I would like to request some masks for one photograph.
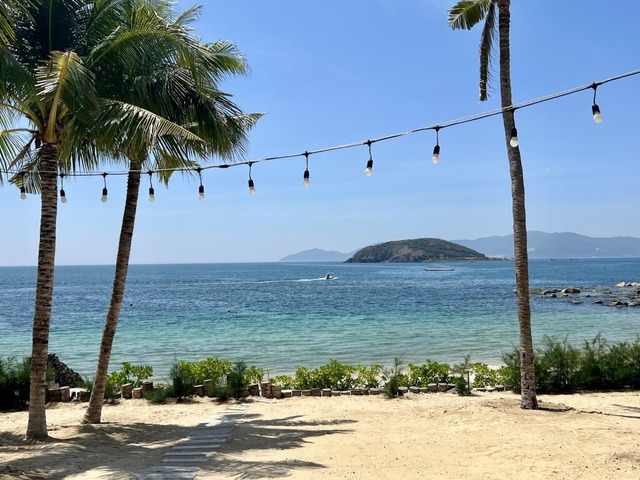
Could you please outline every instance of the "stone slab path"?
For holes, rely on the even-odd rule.
[[[225,413],[218,414],[207,422],[199,424],[193,432],[186,438],[170,448],[163,456],[162,465],[151,466],[141,473],[134,474],[129,478],[139,480],[171,480],[175,479],[182,480],[196,480],[199,469],[196,465],[207,461],[228,438],[233,428],[242,418],[248,405],[231,406]]]

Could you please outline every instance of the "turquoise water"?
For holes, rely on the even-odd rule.
[[[457,363],[468,353],[473,360],[497,365],[503,352],[510,351],[518,342],[514,265],[510,262],[477,262],[473,263],[413,264],[266,263],[262,264],[136,265],[130,266],[129,280],[109,370],[116,370],[122,360],[154,367],[154,377],[165,377],[175,356],[181,360],[199,360],[211,355],[232,361],[241,359],[266,369],[272,375],[292,373],[297,365],[316,367],[333,358],[345,363],[391,365],[395,356],[401,356],[405,363],[432,360]],[[93,376],[115,268],[108,266],[57,267],[49,350],[85,377]],[[563,298],[547,299],[532,297],[532,330],[536,343],[545,335],[568,339],[577,345],[601,332],[609,341],[633,340],[640,332],[640,309],[599,306],[586,297],[578,306]],[[530,265],[531,288],[577,287],[586,290],[610,287],[619,282],[640,281],[640,259],[589,259],[581,260],[531,260]],[[35,267],[0,267],[0,357],[29,355],[35,281]],[[322,279],[329,271],[337,274],[335,281]],[[454,268],[449,271],[429,271],[425,268]]]

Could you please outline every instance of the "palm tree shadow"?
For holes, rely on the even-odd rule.
[[[107,424],[77,426],[77,435],[62,439],[55,438],[55,430],[51,432],[51,437],[43,442],[26,441],[21,435],[3,434],[0,439],[0,474],[7,474],[11,478],[47,479],[56,480],[67,478],[72,475],[102,467],[107,470],[121,474],[123,478],[161,461],[163,453],[171,446],[188,435],[194,428],[175,425],[155,425],[144,423],[136,423],[124,425]],[[11,459],[10,454],[17,451],[28,451],[29,455]],[[145,440],[144,445],[140,444],[141,431]]]
[[[267,478],[280,478],[288,476],[294,471],[309,469],[321,469],[326,467],[322,464],[290,458],[284,461],[262,462],[241,458],[241,454],[248,452],[276,450],[293,450],[301,448],[316,437],[351,433],[354,429],[342,428],[335,428],[341,425],[352,424],[358,421],[349,419],[326,421],[304,421],[302,415],[292,416],[268,420],[262,419],[260,415],[247,415],[242,422],[235,427],[230,438],[221,447],[217,456],[212,460],[201,466],[204,476],[220,474],[235,476],[248,479]]]

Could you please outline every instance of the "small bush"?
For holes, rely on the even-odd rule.
[[[421,387],[425,387],[430,383],[449,383],[451,379],[450,374],[451,367],[445,363],[440,363],[427,359],[425,363],[421,365],[409,364],[408,367],[408,378],[410,385]]]
[[[194,394],[195,380],[191,366],[189,362],[178,361],[176,358],[172,365],[169,376],[170,376],[172,384],[172,389],[171,394],[177,398],[189,396]]]
[[[111,383],[117,391],[120,390],[121,386],[125,384],[132,384],[135,389],[141,386],[143,381],[149,379],[153,374],[153,368],[149,366],[139,366],[133,365],[129,362],[123,362],[122,364],[121,370],[112,372],[107,376],[107,383]]]
[[[242,390],[247,387],[246,373],[247,369],[246,365],[244,361],[239,361],[234,364],[229,373],[227,379],[227,386],[232,392],[233,397],[237,399],[240,398]]]
[[[397,396],[401,385],[402,366],[402,362],[401,358],[397,357],[394,360],[394,365],[389,369],[385,369],[383,372],[383,381],[385,382],[382,390],[384,395],[388,398],[393,398]]]
[[[294,381],[293,377],[286,375],[280,375],[272,378],[272,383],[281,385],[283,389],[293,389],[294,387]]]

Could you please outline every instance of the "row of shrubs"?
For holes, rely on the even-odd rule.
[[[482,363],[472,363],[468,355],[461,364],[453,365],[427,360],[422,364],[409,363],[405,368],[398,357],[391,368],[375,365],[368,366],[344,364],[334,359],[317,368],[297,367],[294,375],[279,375],[267,380],[286,389],[304,390],[318,388],[329,388],[333,390],[347,390],[355,388],[380,388],[389,398],[397,395],[399,387],[423,387],[433,383],[454,383],[459,394],[469,394],[472,388],[500,385],[520,392],[520,357],[518,348],[502,356],[504,365],[496,369]],[[627,388],[640,389],[640,335],[635,341],[610,343],[598,334],[593,340],[587,341],[580,347],[572,346],[566,338],[562,340],[545,337],[535,354],[536,388],[539,393],[557,393],[581,390],[611,390]],[[235,363],[210,357],[198,362],[174,361],[166,381],[158,384],[148,399],[159,403],[168,398],[184,398],[194,394],[194,386],[207,383],[207,394],[221,399],[238,398],[248,385],[264,381],[265,370],[254,365],[248,367],[243,360]],[[16,409],[26,406],[29,389],[29,359],[19,362],[12,358],[0,359],[0,409]],[[106,399],[117,399],[122,385],[129,384],[138,387],[153,375],[153,367],[133,365],[124,361],[121,369],[108,374]],[[86,382],[85,387],[91,389],[91,382]]]

